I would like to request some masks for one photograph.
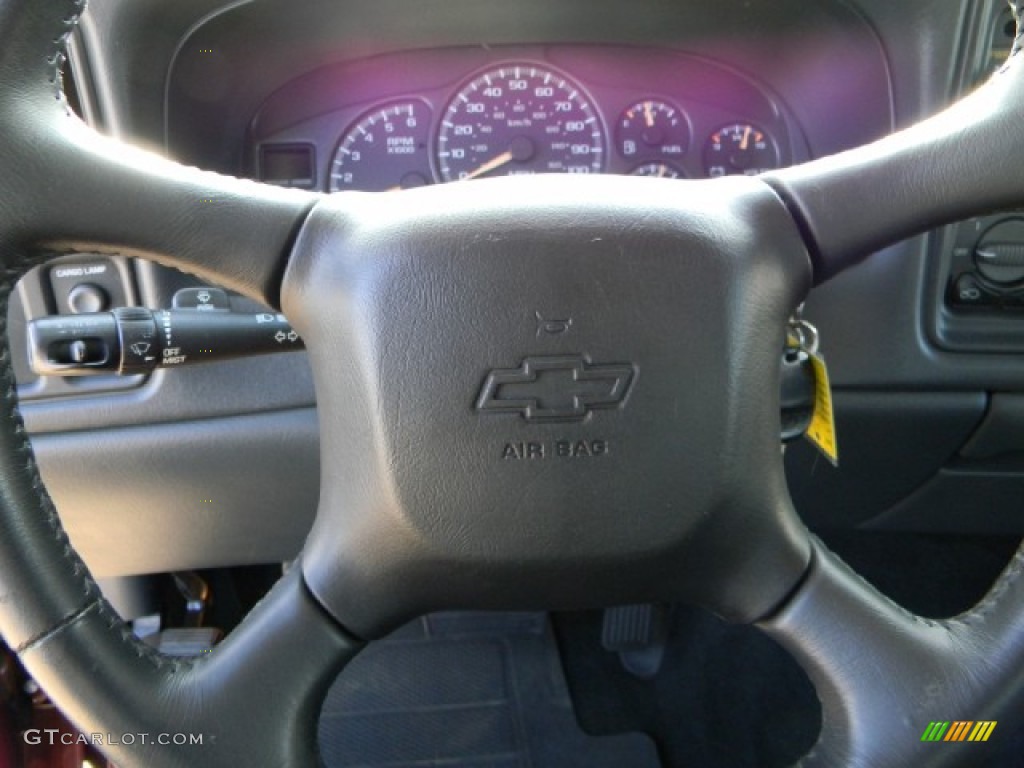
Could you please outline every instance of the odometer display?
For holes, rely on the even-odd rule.
[[[543,67],[524,64],[504,66],[481,74],[459,91],[446,109],[439,132],[437,157],[440,174],[445,181],[465,180],[488,176],[545,173],[601,173],[605,163],[605,138],[603,128],[592,103],[579,86],[566,77]]]

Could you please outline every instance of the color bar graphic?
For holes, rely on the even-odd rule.
[[[929,723],[921,737],[921,742],[936,742],[940,741],[951,742],[984,742],[988,741],[998,721],[934,721]]]
[[[949,729],[950,723],[946,721],[944,722],[931,722],[921,737],[921,741],[940,741]]]

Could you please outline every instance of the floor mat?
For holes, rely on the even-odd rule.
[[[660,768],[652,739],[638,732],[593,738],[582,731],[576,721],[554,638],[545,614],[458,614],[435,614],[416,621],[386,639],[372,644],[344,671],[327,696],[319,727],[320,748],[326,768],[559,768]]]
[[[641,680],[626,672],[617,656],[601,647],[602,616],[600,612],[560,613],[554,615],[556,633],[563,650],[566,674],[579,719],[586,731],[601,734],[640,730],[653,735],[666,768],[781,768],[792,765],[813,746],[820,729],[820,707],[810,681],[792,658],[768,637],[752,627],[730,625],[697,608],[676,605],[671,618],[669,642],[660,672],[653,679]]]

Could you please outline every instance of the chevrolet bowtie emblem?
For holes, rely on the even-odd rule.
[[[635,376],[635,367],[627,364],[597,365],[591,363],[581,356],[527,357],[518,369],[495,369],[488,374],[476,403],[476,410],[487,413],[519,413],[526,421],[583,421],[594,409],[613,409],[623,405]]]

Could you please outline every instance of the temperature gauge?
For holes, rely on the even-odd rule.
[[[631,106],[621,116],[617,126],[616,139],[619,152],[624,158],[638,160],[649,158],[681,158],[686,152],[690,137],[688,122],[681,110],[663,101],[646,99]]]
[[[404,101],[378,107],[362,116],[345,131],[330,167],[330,192],[346,190],[381,191],[415,187],[426,185],[431,180],[429,156],[429,134],[431,112],[424,102]]]
[[[778,148],[773,138],[756,126],[744,123],[737,123],[722,128],[710,137],[704,149],[704,164],[708,176],[713,178],[730,175],[755,175],[780,167],[780,158]]]

